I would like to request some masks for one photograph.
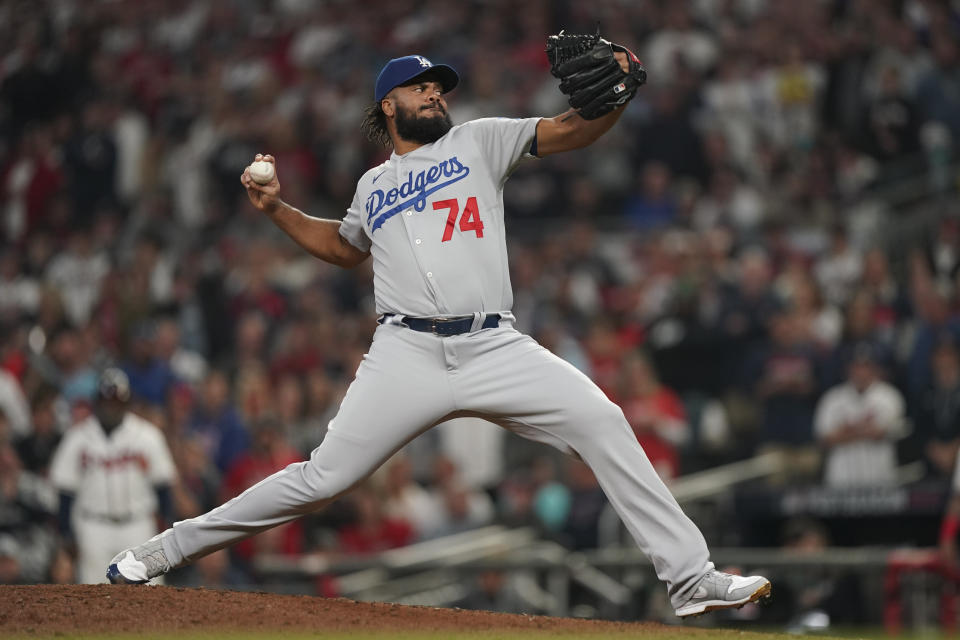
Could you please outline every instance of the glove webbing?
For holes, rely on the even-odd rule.
[[[576,34],[570,35],[564,34],[562,30],[553,42],[553,59],[556,64],[562,63],[577,57],[586,53],[592,49],[600,39],[599,34],[594,35]]]

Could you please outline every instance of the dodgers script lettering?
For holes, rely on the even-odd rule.
[[[367,223],[371,225],[371,233],[375,231],[394,215],[412,206],[417,211],[424,211],[427,197],[439,190],[466,177],[471,170],[454,156],[415,174],[411,171],[407,176],[407,180],[400,185],[385,192],[379,189],[372,191],[366,202]]]

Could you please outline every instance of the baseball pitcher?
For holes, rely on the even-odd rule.
[[[561,35],[548,38],[547,54],[572,109],[553,118],[483,118],[453,127],[444,96],[460,82],[455,69],[414,54],[389,61],[379,74],[363,128],[371,139],[393,147],[390,159],[361,176],[343,222],[313,218],[283,201],[277,173],[258,166],[253,177],[249,167],[240,178],[252,203],[313,256],[348,269],[372,257],[379,328],[324,440],[305,462],[291,465],[203,516],[180,522],[148,542],[120,553],[108,566],[108,576],[113,582],[142,583],[246,537],[324,507],[354,487],[412,438],[441,422],[459,416],[482,417],[520,435],[582,458],[592,469],[610,501],[663,580],[678,617],[742,605],[769,595],[771,585],[765,578],[730,575],[714,570],[704,539],[657,476],[621,412],[586,376],[515,329],[505,238],[503,190],[508,177],[521,161],[580,148],[592,143],[615,124],[647,75],[631,51],[595,36]],[[255,161],[273,163],[273,157],[257,155]]]

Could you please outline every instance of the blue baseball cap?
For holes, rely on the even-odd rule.
[[[459,82],[459,77],[457,73],[452,67],[442,64],[434,65],[431,61],[420,55],[410,55],[390,60],[383,68],[377,78],[375,88],[375,101],[379,103],[393,88],[404,84],[416,77],[429,71],[437,75],[445,93],[455,88]]]

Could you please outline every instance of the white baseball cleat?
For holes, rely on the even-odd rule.
[[[682,606],[675,610],[675,614],[680,617],[694,616],[716,610],[742,607],[748,603],[757,601],[770,596],[771,590],[771,582],[762,576],[745,577],[712,570],[705,575],[689,600]]]
[[[167,573],[171,568],[170,564],[163,550],[160,534],[138,546],[122,551],[111,560],[106,573],[107,579],[114,584],[142,584],[147,582],[151,579]]]

